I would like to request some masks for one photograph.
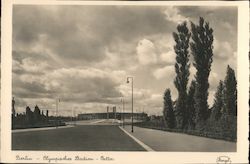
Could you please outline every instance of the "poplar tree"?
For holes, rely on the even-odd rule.
[[[191,34],[188,29],[187,24],[186,22],[182,22],[184,23],[178,25],[177,28],[177,32],[173,32],[173,37],[175,41],[174,52],[175,50],[176,56],[176,60],[175,67],[176,77],[174,81],[175,86],[178,92],[178,96],[176,104],[176,112],[177,128],[183,128],[187,125],[188,121],[187,100],[187,86],[190,73],[189,72],[189,66],[190,68],[189,59],[189,41]]]
[[[208,97],[208,92],[209,84],[208,80],[211,69],[211,66],[213,59],[212,60],[213,54],[213,30],[214,29],[210,28],[209,23],[204,21],[205,20],[201,17],[200,17],[198,25],[195,24],[191,22],[191,31],[192,35],[191,50],[194,60],[193,64],[197,71],[196,72],[195,78],[196,80],[195,99],[196,123],[204,123],[208,116],[208,105],[207,101]]]
[[[168,128],[175,128],[176,124],[175,121],[175,117],[173,109],[172,99],[171,97],[171,93],[170,89],[166,89],[165,93],[164,94],[164,100],[163,115],[166,122]]]
[[[223,103],[223,95],[224,97],[223,91],[224,93],[223,89],[224,87],[223,85],[223,81],[220,81],[215,94],[214,104],[213,106],[212,115],[211,113],[212,120],[217,120],[221,118],[219,117],[221,117],[224,104]]]
[[[188,117],[188,124],[190,129],[194,129],[195,125],[195,109],[194,105],[195,103],[194,96],[195,92],[196,82],[193,80],[191,83],[188,93],[187,101]]]
[[[237,116],[237,83],[234,70],[228,65],[227,69],[227,73],[224,82],[225,89],[224,90],[224,95],[225,111],[228,115],[232,115]]]

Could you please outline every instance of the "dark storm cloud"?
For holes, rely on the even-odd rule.
[[[13,74],[13,87],[14,85],[13,94],[14,96],[24,98],[54,98],[59,96],[66,101],[81,103],[92,102],[105,102],[105,100],[114,98],[122,96],[121,94],[116,88],[119,84],[114,80],[112,76],[98,70],[94,70],[88,69],[84,70],[72,69],[60,69],[41,76],[36,76],[28,74]]]
[[[15,105],[21,107],[24,103],[33,105],[42,103],[55,109],[55,98],[59,96],[62,101],[61,107],[66,109],[74,107],[79,108],[80,112],[86,111],[97,111],[106,110],[106,105],[120,104],[120,97],[130,98],[131,94],[130,84],[126,84],[126,76],[134,76],[134,87],[135,109],[143,105],[149,107],[152,113],[162,110],[162,95],[166,87],[171,88],[173,99],[178,95],[173,83],[175,75],[174,69],[175,55],[173,48],[174,43],[172,32],[176,31],[176,27],[179,22],[185,20],[198,21],[199,16],[203,16],[215,30],[216,45],[212,72],[210,89],[218,85],[218,80],[225,75],[224,71],[231,55],[236,51],[237,39],[237,9],[228,7],[207,7],[143,6],[70,6],[28,5],[14,5],[13,11],[13,96],[21,101]]]
[[[39,75],[39,76],[43,75],[56,68],[57,68],[55,65],[56,61],[55,61],[49,57],[39,53],[22,51],[13,51],[12,54],[13,58],[12,64],[13,62],[12,68],[12,72],[15,73],[13,76],[19,76],[23,74],[35,75]]]
[[[223,6],[219,7],[220,6],[199,6],[191,7],[184,6],[179,8],[180,13],[186,16],[191,21],[197,23],[200,17],[204,17],[205,21],[209,22],[210,27],[213,28],[214,40],[213,44],[214,48],[213,51],[214,55],[213,57],[214,61],[212,65],[213,69],[212,71],[216,72],[216,74],[220,75],[224,75],[227,65],[228,64],[236,70],[236,64],[237,59],[234,54],[237,53],[237,38],[238,30],[237,28],[238,24],[238,20],[237,7],[231,6],[226,6],[228,7]],[[216,81],[211,81],[212,85],[210,86],[217,86],[218,80]],[[217,78],[223,80],[221,79],[225,77],[218,76]]]
[[[179,9],[180,13],[184,15],[196,23],[197,22],[198,22],[199,17],[204,17],[206,21],[208,21],[210,25],[214,30],[214,35],[222,41],[227,41],[232,40],[232,42],[237,43],[237,17],[238,19],[237,11],[237,7],[228,6],[228,7],[222,6],[224,7],[206,6],[200,6],[190,7],[184,6],[186,7],[180,7]],[[232,46],[236,49],[237,45],[238,44],[232,44]]]
[[[80,61],[85,64],[89,62],[97,62],[101,60],[105,57],[105,48],[109,47],[114,47],[118,40],[122,40],[124,42],[130,42],[137,38],[147,35],[155,34],[155,31],[162,33],[167,31],[173,24],[169,23],[165,20],[164,15],[159,8],[151,7],[132,7],[110,6],[105,7],[99,6],[43,6],[14,6],[13,19],[13,38],[18,45],[20,43],[28,46],[40,40],[42,36],[45,40],[45,47],[49,48],[54,53],[65,60],[65,64],[68,63],[74,64]]]
[[[13,38],[17,43],[25,46],[29,46],[37,42],[39,43],[40,37],[44,37],[45,41],[44,43],[45,48],[47,48],[57,55],[66,60],[72,61],[74,59],[84,59],[83,62],[86,61],[100,60],[102,58],[102,54],[103,48],[97,40],[89,38],[81,37],[84,35],[80,33],[77,27],[78,22],[73,15],[71,17],[67,15],[68,12],[48,10],[42,7],[27,6],[25,7],[15,6],[13,16],[13,29],[14,33]],[[94,58],[91,56],[95,56]]]
[[[53,97],[52,94],[54,92],[45,89],[44,83],[42,83],[42,81],[37,78],[34,80],[33,81],[30,77],[33,75],[26,76],[28,75],[20,77],[20,74],[18,75],[14,73],[13,72],[13,77],[12,84],[14,87],[13,91],[13,95],[14,97],[27,98],[42,98],[47,97],[51,98]]]

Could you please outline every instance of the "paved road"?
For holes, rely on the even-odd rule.
[[[188,152],[186,151],[195,152],[235,152],[236,150],[236,144],[237,143],[220,140],[201,137],[190,135],[179,133],[168,132],[164,131],[151,129],[136,127],[134,127],[134,133],[131,133],[131,126],[125,126],[125,130],[131,134],[145,144],[151,148],[156,151],[175,151]]]
[[[17,130],[12,132],[12,149],[17,150],[29,150],[74,151],[140,151],[151,150],[159,151],[200,152],[236,152],[236,143],[202,137],[195,136],[178,133],[167,132],[165,131],[134,127],[134,133],[131,133],[131,126],[125,126],[125,131],[133,136],[130,136],[118,127],[118,121],[109,119],[111,120],[100,120],[82,121],[78,121],[75,126],[70,125],[57,129],[53,128],[49,128]]]
[[[52,129],[48,130],[22,132],[12,133],[12,150],[41,150],[50,151],[48,150],[55,151],[146,151],[130,137],[121,130],[118,126],[110,125],[104,125],[100,126],[96,125],[78,125],[78,126],[67,128]]]

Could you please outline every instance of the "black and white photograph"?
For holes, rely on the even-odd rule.
[[[66,155],[61,155],[62,152],[70,153],[77,152],[83,153],[92,152],[129,153],[142,153],[146,152],[173,153],[220,153],[215,158],[208,161],[231,163],[248,159],[230,156],[248,150],[241,151],[247,138],[246,132],[239,129],[247,119],[248,107],[241,100],[243,96],[242,68],[246,68],[238,61],[247,60],[247,56],[240,58],[241,43],[248,46],[239,38],[240,24],[240,16],[242,5],[223,5],[203,4],[195,3],[191,5],[170,4],[152,5],[153,3],[139,2],[125,5],[111,2],[107,4],[96,3],[64,4],[12,4],[11,22],[10,73],[10,93],[8,97],[8,108],[4,109],[9,114],[3,117],[9,117],[9,151],[14,153],[13,160],[19,162],[36,161],[53,163],[92,162],[117,162],[115,157],[102,155],[97,157],[75,155],[71,157]],[[43,155],[34,157],[21,154],[21,152],[43,153]],[[57,156],[50,156],[45,153],[61,153]],[[249,86],[244,86],[247,93]],[[246,24],[248,24],[248,14]]]

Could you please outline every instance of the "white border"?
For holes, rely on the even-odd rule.
[[[156,2],[148,1],[143,2],[141,1],[137,2],[133,1],[104,1],[106,2],[98,1],[48,1],[44,0],[42,1],[26,0],[28,1],[20,0],[7,0],[2,3],[2,31],[1,44],[2,48],[1,79],[1,124],[1,162],[9,162],[16,163],[15,157],[17,154],[28,155],[33,157],[32,163],[38,162],[43,164],[43,160],[37,160],[36,158],[42,155],[52,155],[74,157],[75,155],[86,156],[94,158],[98,158],[102,155],[115,158],[115,161],[101,161],[83,162],[86,163],[118,163],[122,164],[133,163],[142,164],[149,163],[198,163],[215,163],[218,156],[230,156],[232,163],[248,163],[248,149],[249,145],[248,140],[248,109],[249,111],[248,103],[249,97],[248,93],[249,83],[249,65],[248,61],[249,43],[249,1],[232,1],[228,2],[222,1],[193,1],[195,2],[187,1],[183,2],[179,1],[160,1]],[[212,153],[170,152],[145,152],[70,152],[62,151],[58,152],[52,151],[48,152],[40,151],[11,151],[10,147],[11,143],[11,118],[7,116],[11,116],[11,98],[11,71],[12,61],[11,57],[12,53],[12,4],[31,4],[44,5],[48,4],[73,5],[118,5],[155,6],[166,5],[189,6],[197,5],[200,6],[238,6],[238,66],[237,70],[238,88],[238,123],[237,125],[238,129],[237,133],[238,137],[237,148],[237,153]],[[23,162],[28,163],[28,160]],[[75,160],[74,163],[78,163]],[[83,163],[81,160],[79,163]]]

